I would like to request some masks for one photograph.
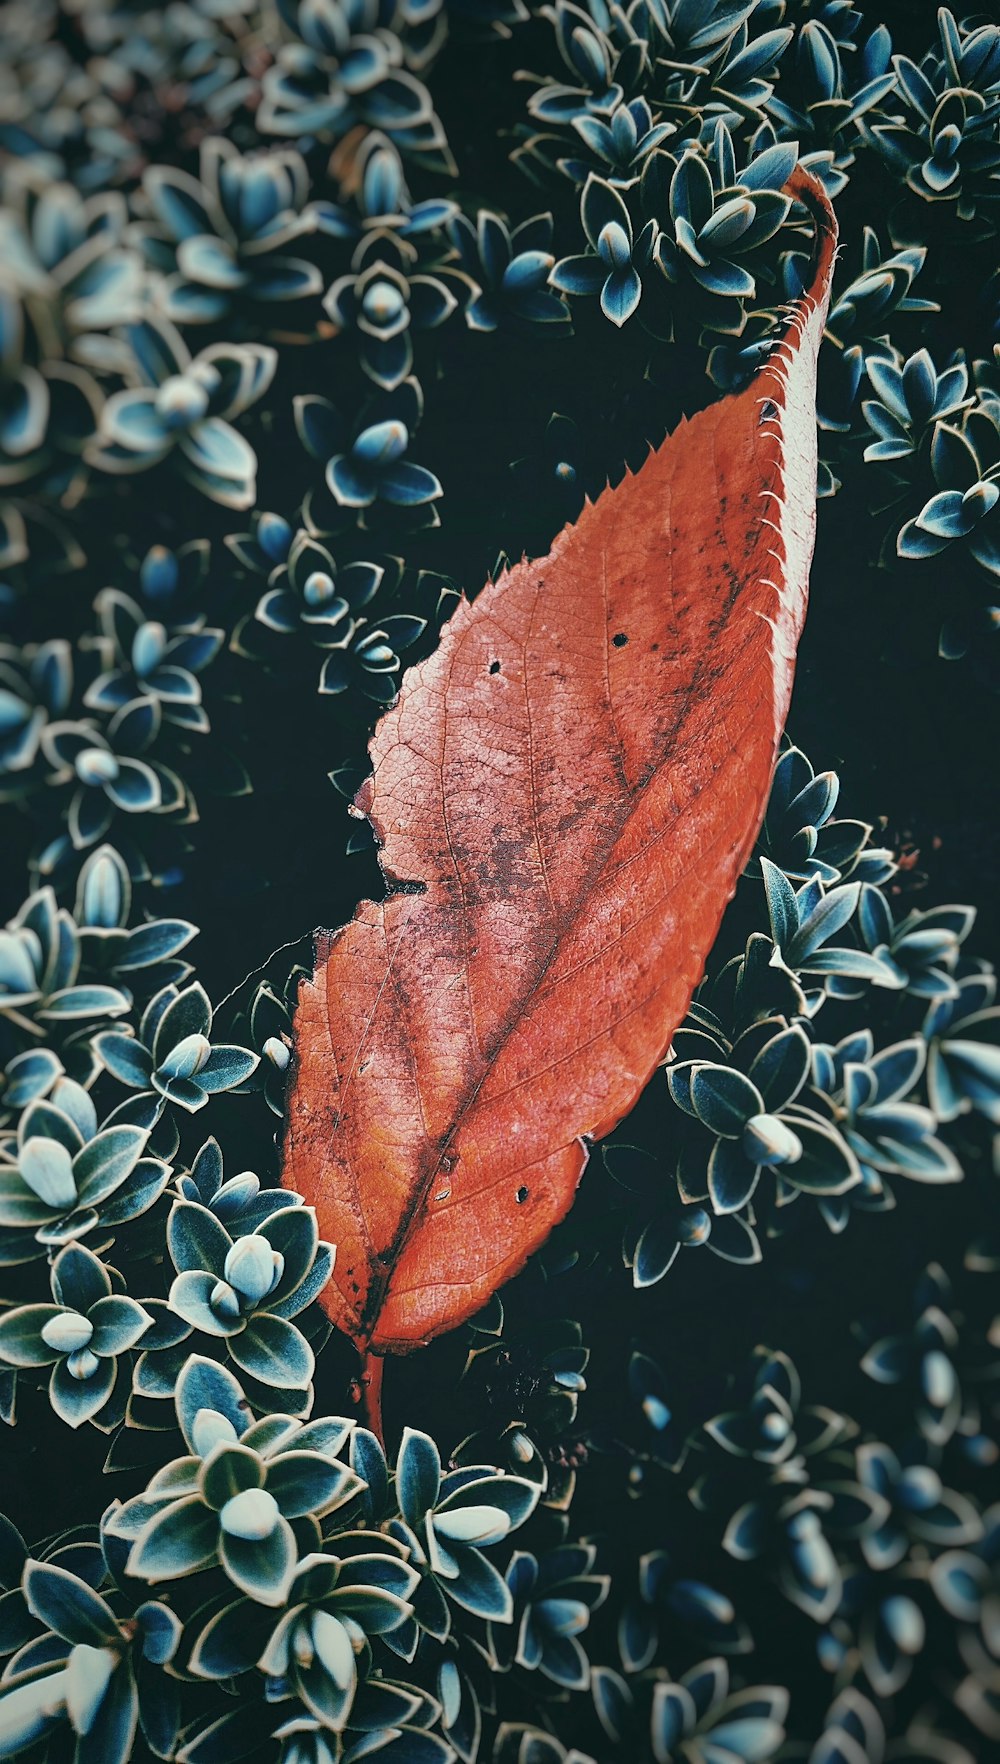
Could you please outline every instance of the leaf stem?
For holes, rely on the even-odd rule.
[[[361,1415],[362,1424],[373,1433],[384,1448],[384,1432],[382,1412],[382,1389],[385,1358],[366,1349],[361,1355],[361,1366],[359,1375]]]

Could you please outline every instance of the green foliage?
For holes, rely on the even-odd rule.
[[[336,1253],[300,1196],[275,1186],[274,1115],[281,1116],[305,926],[350,914],[372,843],[337,807],[364,779],[366,733],[455,602],[507,550],[536,550],[684,411],[744,382],[767,355],[806,266],[806,216],[783,190],[796,162],[822,179],[838,204],[844,245],[820,364],[821,558],[856,527],[869,583],[849,582],[850,665],[871,643],[862,610],[883,606],[886,654],[919,613],[975,695],[994,631],[1000,467],[996,260],[1000,27],[988,20],[842,0],[290,0],[146,6],[70,2],[4,9],[0,263],[0,797],[11,886],[0,943],[0,1412],[15,1434],[17,1528],[0,1520],[0,1755],[33,1763],[348,1764],[374,1754],[406,1764],[894,1758],[968,1764],[998,1738],[996,1329],[983,1287],[1000,1265],[987,1151],[1000,1117],[1000,1008],[966,908],[935,878],[923,899],[905,834],[840,816],[840,779],[785,744],[760,838],[664,1073],[592,1164],[569,1222],[470,1327],[389,1374],[390,1456],[350,1407],[360,1397],[318,1302]],[[813,749],[841,755],[861,710],[841,661],[825,682],[842,720]],[[851,800],[886,787],[856,741]],[[875,746],[897,739],[888,687]]]

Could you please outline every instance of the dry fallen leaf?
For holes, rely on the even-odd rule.
[[[748,388],[696,415],[558,536],[548,557],[521,563],[456,611],[435,653],[406,674],[398,703],[380,722],[370,745],[375,774],[357,798],[381,842],[388,899],[362,903],[345,929],[317,934],[315,975],[299,997],[283,1178],[317,1208],[322,1235],[338,1244],[336,1270],[322,1301],[334,1323],[375,1354],[410,1349],[474,1313],[567,1213],[587,1157],[587,1142],[607,1134],[627,1112],[670,1045],[758,830],[789,700],[813,542],[816,480],[815,373],[835,250],[836,226],[823,191],[801,172],[792,186],[816,218],[814,283],[794,308],[781,345]]]

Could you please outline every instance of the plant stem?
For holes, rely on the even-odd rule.
[[[384,1368],[384,1358],[366,1349],[361,1356],[361,1367],[359,1376],[361,1413],[361,1423],[373,1433],[384,1448],[384,1434],[382,1412],[382,1388]]]

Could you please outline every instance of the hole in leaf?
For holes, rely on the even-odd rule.
[[[530,1191],[527,1187],[522,1185],[516,1192],[516,1200],[518,1204],[522,1204],[528,1197]]]
[[[493,660],[489,666],[489,673],[492,675],[498,674],[501,669],[501,663],[497,660]]]
[[[423,880],[399,878],[384,872],[388,895],[418,895],[427,892],[427,884]]]
[[[622,648],[627,644],[628,638],[626,634],[619,632],[613,638],[613,643],[616,648]]]

